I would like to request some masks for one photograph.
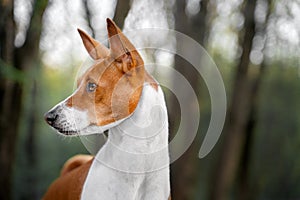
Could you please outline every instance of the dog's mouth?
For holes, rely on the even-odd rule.
[[[92,127],[89,126],[79,130],[74,130],[61,127],[57,127],[51,126],[60,134],[66,136],[77,136],[86,135],[95,134],[104,133],[108,131],[108,129],[105,129],[101,131],[96,131],[90,128]]]
[[[62,102],[46,113],[45,113],[44,117],[47,124],[57,131],[58,134],[66,136],[75,136],[82,135],[82,133],[88,131],[90,124],[89,124],[87,119],[86,112],[77,110],[67,107],[66,107],[64,102]]]
[[[72,112],[68,112],[68,110],[63,110],[59,113],[55,110],[53,111],[49,111],[49,112],[45,114],[45,119],[46,121],[52,128],[56,130],[58,134],[65,136],[79,136],[96,134],[100,134],[104,132],[112,127],[116,125],[116,123],[111,123],[106,125],[100,126],[99,127],[96,123],[92,123],[87,120],[86,119],[82,114],[83,113],[77,113],[77,118],[75,117],[74,119],[74,113]],[[55,109],[60,108],[59,106]]]
[[[74,130],[68,130],[57,128],[55,128],[59,133],[67,136],[76,136],[80,134],[80,131]]]
[[[58,134],[66,136],[76,136],[80,135],[80,132],[82,131],[78,130],[70,130],[66,128],[62,127],[52,126],[52,128],[56,130],[58,133]]]

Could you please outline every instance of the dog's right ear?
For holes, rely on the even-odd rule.
[[[142,67],[144,64],[142,58],[134,46],[129,40],[122,32],[119,28],[111,19],[107,18],[107,24],[108,36],[110,48],[110,56],[114,58],[118,63],[122,65],[122,68],[123,72],[127,72],[137,67]]]
[[[86,33],[80,29],[77,29],[80,35],[84,45],[87,51],[91,57],[95,60],[101,59],[106,57],[108,56],[110,51],[105,46],[101,44],[91,37]]]

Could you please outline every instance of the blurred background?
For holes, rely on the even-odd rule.
[[[203,159],[198,159],[198,153],[210,120],[210,98],[203,79],[187,61],[169,53],[157,53],[150,51],[143,54],[145,60],[149,62],[160,60],[179,71],[190,83],[197,94],[201,110],[201,119],[198,133],[193,143],[183,155],[171,165],[172,200],[192,200],[207,199],[212,200],[243,199],[300,199],[300,106],[300,0],[130,0],[0,0],[0,6],[0,138],[0,200],[29,200],[40,199],[49,185],[58,175],[63,164],[70,156],[80,153],[89,153],[78,138],[64,138],[56,134],[43,120],[43,114],[53,106],[72,92],[77,69],[88,58],[76,29],[78,27],[85,30],[99,41],[103,41],[107,38],[105,18],[112,18],[124,30],[157,27],[167,29],[174,29],[190,36],[204,47],[215,62],[223,77],[227,95],[228,105],[226,122],[220,139],[211,153]],[[169,110],[171,139],[176,133],[180,114],[178,102],[173,94],[166,90],[167,103]],[[160,42],[162,46],[167,46],[179,49],[173,36],[163,38],[158,37],[140,38],[143,43]],[[159,69],[148,69],[153,73],[159,74]],[[184,132],[188,133],[188,126]],[[198,102],[189,102],[193,105]]]

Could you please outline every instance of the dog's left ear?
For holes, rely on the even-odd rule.
[[[122,69],[125,73],[131,70],[136,67],[141,66],[143,66],[143,61],[141,57],[134,46],[118,27],[111,19],[107,18],[107,27],[109,40],[111,57],[113,57],[117,62],[121,64]]]
[[[101,44],[86,33],[80,29],[77,29],[79,33],[83,43],[87,51],[91,57],[95,60],[101,59],[106,57],[109,55],[109,51],[105,46]]]

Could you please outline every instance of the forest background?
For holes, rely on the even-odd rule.
[[[198,97],[197,103],[186,97],[187,103],[201,106],[201,118],[197,135],[192,144],[184,154],[171,165],[172,200],[193,200],[206,199],[215,200],[238,199],[300,199],[300,160],[298,155],[300,145],[300,0],[120,0],[68,0],[64,1],[52,0],[1,0],[0,5],[0,167],[0,200],[29,200],[40,199],[51,182],[57,177],[64,162],[73,155],[88,152],[79,138],[64,138],[57,135],[43,120],[44,113],[72,92],[77,71],[88,56],[82,45],[76,27],[83,29],[100,41],[105,41],[106,37],[105,18],[110,17],[125,31],[141,28],[153,28],[174,29],[192,38],[204,47],[217,66],[224,80],[228,105],[225,125],[220,138],[215,147],[205,158],[199,159],[198,152],[208,127],[211,114],[211,102],[205,83],[202,78],[186,60],[169,52],[148,51],[143,56],[147,62],[163,61],[163,64],[174,68],[188,80]],[[165,89],[170,122],[170,138],[174,137],[180,121],[177,116],[180,114],[178,102],[171,92]],[[155,37],[144,38],[145,43],[158,43],[178,50],[183,47],[177,45],[174,37]],[[151,68],[150,72],[159,78],[160,68]],[[192,106],[188,112],[195,112]],[[187,127],[182,131],[189,133]],[[181,90],[183,97],[186,90]]]

